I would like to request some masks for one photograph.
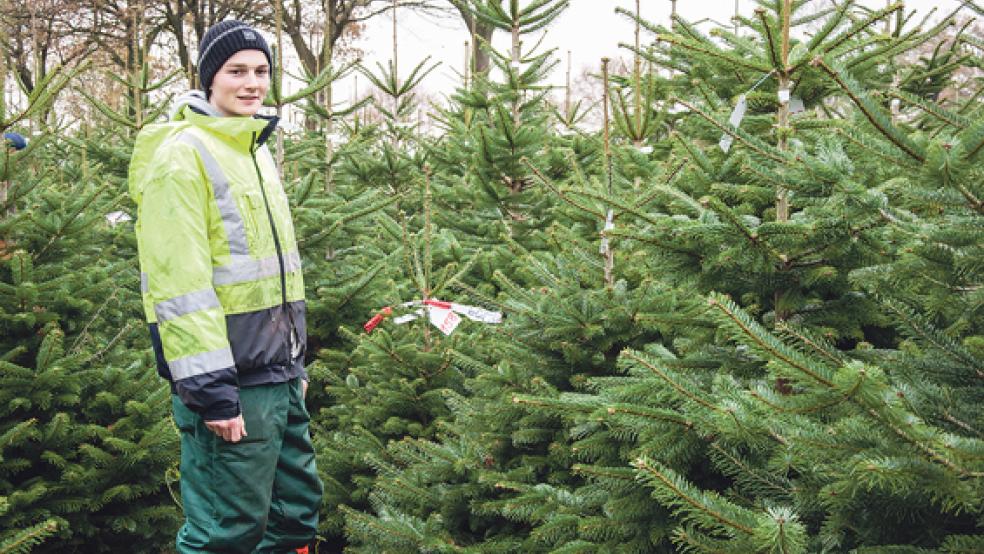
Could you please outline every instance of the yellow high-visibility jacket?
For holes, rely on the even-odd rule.
[[[277,123],[272,119],[206,115],[210,107],[200,100],[178,109],[170,122],[148,126],[137,136],[129,171],[129,190],[138,207],[136,225],[143,303],[160,374],[169,380],[184,404],[208,420],[228,419],[240,414],[238,388],[286,381],[299,376],[306,378],[303,367],[306,333],[304,293],[300,259],[287,198],[280,182],[274,160],[264,142]]]

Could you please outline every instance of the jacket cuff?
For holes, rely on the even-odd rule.
[[[240,409],[237,373],[235,367],[232,367],[174,381],[176,392],[186,407],[200,415],[207,421],[231,419],[240,414]]]
[[[234,404],[230,405],[225,404],[212,406],[202,412],[202,416],[205,421],[221,421],[236,418],[241,412],[238,401]]]

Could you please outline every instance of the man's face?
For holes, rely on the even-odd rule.
[[[261,106],[270,84],[270,68],[264,53],[259,50],[242,50],[230,57],[213,77],[209,102],[225,116],[254,116]]]

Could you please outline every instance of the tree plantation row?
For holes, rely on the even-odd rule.
[[[286,94],[281,66],[266,101],[271,113],[302,112],[302,128],[270,140],[294,218],[306,286],[309,390],[306,399],[324,492],[318,552],[564,553],[749,552],[967,553],[984,551],[984,129],[982,6],[969,0],[953,13],[917,14],[899,2],[875,9],[853,2],[762,0],[733,26],[696,25],[679,17],[660,25],[623,10],[626,64],[599,60],[600,102],[555,101],[545,80],[559,56],[536,45],[567,7],[567,0],[467,0],[438,6],[512,40],[502,52],[482,40],[459,89],[440,102],[423,104],[416,92],[432,66],[360,68],[327,55],[308,70],[297,93]],[[157,376],[142,307],[128,169],[135,134],[166,117],[180,77],[156,70],[146,57],[158,39],[137,28],[131,70],[115,76],[126,97],[114,103],[78,85],[87,68],[73,62],[46,72],[17,106],[3,106],[0,129],[28,137],[24,149],[7,140],[0,178],[0,552],[170,552],[180,522],[179,447],[168,385]],[[333,103],[332,84],[358,70],[377,88],[371,121],[361,115],[366,105]],[[93,116],[78,125],[59,124],[58,101],[83,93]],[[256,25],[279,38],[291,9],[282,5]],[[439,132],[422,132],[419,110],[425,110]],[[167,62],[183,69],[193,54]]]

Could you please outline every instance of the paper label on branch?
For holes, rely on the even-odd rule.
[[[653,147],[648,145],[643,145],[645,146],[639,146],[638,149],[639,152],[645,154],[651,154],[653,151]]]
[[[133,220],[126,212],[120,211],[109,212],[105,217],[110,226],[114,227],[118,224]]]
[[[789,113],[794,114],[799,113],[805,111],[804,103],[800,97],[796,96],[791,96],[789,104]]]
[[[427,299],[422,302],[422,304],[442,309],[451,310],[458,314],[463,315],[473,321],[495,324],[501,323],[503,315],[499,312],[495,312],[478,307],[431,299]]]
[[[780,103],[785,104],[790,101],[790,89],[786,88],[778,89],[778,99]]]
[[[729,119],[729,123],[734,129],[738,128],[743,118],[747,108],[747,103],[745,95],[743,94],[739,96],[739,97],[735,107],[732,112]],[[721,138],[719,142],[719,146],[723,152],[728,153],[733,142],[733,137],[729,134],[725,133]]]
[[[473,321],[491,324],[498,324],[502,322],[502,312],[495,312],[474,306],[455,304],[452,303],[452,310],[464,316]]]
[[[450,335],[461,322],[461,318],[450,309],[446,309],[430,307],[428,316],[431,323],[446,335]]]
[[[417,310],[411,313],[400,316],[393,318],[393,323],[398,325],[407,323],[417,319],[423,315],[423,310]]]

